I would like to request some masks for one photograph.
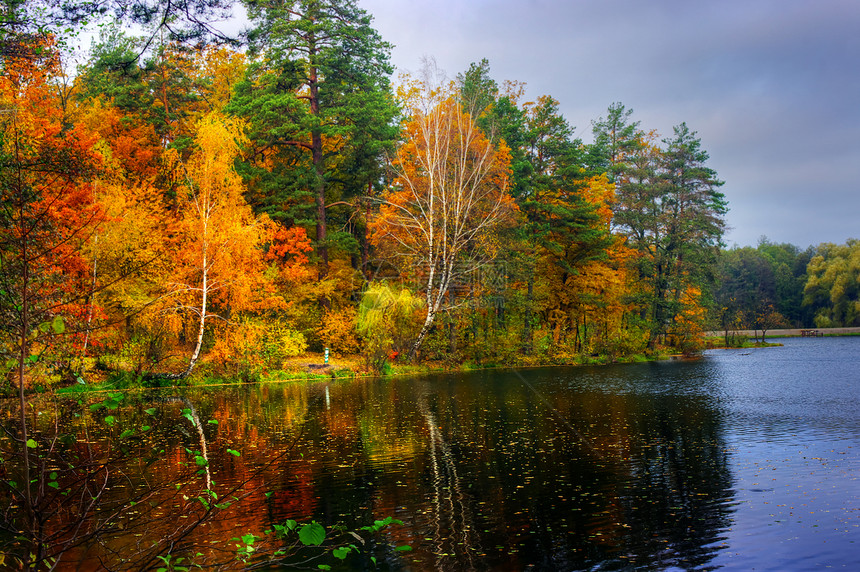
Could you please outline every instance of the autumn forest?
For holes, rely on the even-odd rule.
[[[648,129],[624,104],[614,103],[590,125],[593,143],[578,138],[550,94],[528,101],[524,82],[495,79],[485,58],[449,77],[429,59],[415,76],[395,76],[389,61],[390,47],[372,27],[371,17],[350,1],[246,4],[252,28],[242,45],[203,41],[163,25],[138,37],[119,23],[103,23],[86,62],[73,69],[59,35],[5,28],[0,90],[2,225],[0,232],[0,307],[7,392],[129,375],[140,383],[174,382],[196,376],[261,380],[290,368],[297,358],[329,350],[333,356],[360,356],[360,370],[378,372],[409,363],[496,365],[602,362],[701,350],[704,331],[860,325],[860,241],[801,248],[762,240],[756,247],[728,248],[722,241],[728,205],[704,145],[693,128],[681,121],[669,134]]]
[[[678,359],[717,345],[751,346],[743,331],[860,326],[860,240],[802,248],[761,238],[756,246],[725,245],[729,205],[694,118],[680,118],[671,132],[657,133],[619,101],[586,126],[570,126],[553,95],[531,96],[524,78],[498,78],[482,53],[464,70],[442,70],[428,57],[414,74],[395,74],[388,44],[355,0],[241,0],[248,28],[232,36],[219,27],[241,3],[231,0],[0,0],[0,566],[20,569],[213,570],[296,567],[382,569],[476,569],[483,567],[582,569],[666,566],[676,551],[677,567],[704,566],[722,546],[730,519],[749,505],[731,467],[733,418],[730,400],[712,401],[712,389],[696,369],[709,359]],[[529,366],[650,362],[567,369],[585,374],[578,380]],[[802,408],[805,384],[781,401]],[[636,373],[625,382],[599,372]],[[92,44],[85,54],[72,46],[85,37]],[[763,414],[753,425],[779,428]],[[756,375],[756,391],[774,389]]]

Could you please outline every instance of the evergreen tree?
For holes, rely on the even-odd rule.
[[[490,71],[489,61],[484,57],[480,63],[471,63],[469,69],[464,73],[457,74],[456,82],[465,110],[477,120],[494,105],[499,94],[498,83],[488,75]],[[491,123],[485,120],[480,127],[485,130]]]
[[[713,267],[725,227],[726,200],[718,189],[722,184],[715,171],[706,165],[710,155],[701,148],[701,140],[683,123],[674,128],[673,137],[662,141],[663,148],[656,142],[656,133],[641,131],[638,121],[632,121],[632,112],[619,103],[610,106],[607,117],[593,123],[595,142],[592,156],[600,159],[616,188],[613,227],[638,254],[630,260],[638,277],[638,289],[630,293],[630,300],[638,306],[640,318],[650,332],[649,346],[653,348],[671,330],[689,301],[688,292],[696,291],[696,297],[709,294],[707,288],[713,281]]]
[[[654,243],[653,264],[653,309],[654,327],[649,345],[654,346],[658,337],[663,336],[679,315],[685,292],[690,285],[700,289],[713,280],[712,268],[722,243],[721,239],[725,228],[724,216],[727,210],[727,204],[723,194],[717,190],[722,184],[714,170],[705,165],[710,156],[701,147],[701,140],[683,123],[674,128],[674,137],[663,141],[665,145],[660,164],[658,224],[663,233]]]
[[[107,104],[112,105],[126,116],[125,123],[138,122],[151,125],[163,148],[175,146],[181,149],[188,147],[193,139],[192,116],[200,107],[199,87],[192,76],[194,63],[189,50],[178,44],[159,44],[151,54],[140,56],[144,39],[127,36],[118,25],[104,27],[98,41],[93,42],[90,61],[78,78],[77,85],[83,99],[100,98]]]
[[[237,95],[227,110],[248,120],[251,142],[244,174],[251,187],[250,202],[259,210],[268,213],[273,219],[295,224],[314,223],[320,276],[326,276],[330,245],[334,242],[328,231],[327,206],[349,192],[357,192],[380,178],[380,153],[397,136],[392,122],[397,112],[390,94],[388,78],[392,70],[389,61],[390,47],[370,25],[371,18],[351,0],[301,0],[270,2],[249,1],[245,3],[255,28],[249,35],[252,49],[262,57],[250,67],[246,80],[237,87]]]
[[[627,165],[626,160],[639,149],[642,143],[642,134],[639,121],[630,121],[634,110],[626,108],[621,102],[615,102],[608,107],[607,116],[592,122],[592,130],[594,138],[593,153],[598,163],[607,173],[611,181],[615,182],[624,172]]]
[[[128,36],[117,24],[103,27],[97,40],[92,43],[90,60],[80,73],[77,84],[80,98],[102,98],[111,103],[124,113],[138,116],[151,123],[151,112],[155,98],[147,83],[144,70],[139,63],[140,38]]]
[[[554,257],[556,263],[568,272],[576,273],[576,266],[601,254],[608,244],[608,229],[601,228],[595,207],[586,201],[582,192],[586,177],[581,155],[582,141],[573,138],[573,130],[560,113],[558,101],[543,95],[527,112],[526,156],[532,168],[526,189],[520,200],[520,205],[528,220],[528,232],[530,240]]]

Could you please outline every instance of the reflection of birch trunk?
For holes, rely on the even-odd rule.
[[[473,544],[471,514],[451,450],[438,426],[435,415],[430,411],[424,399],[420,397],[418,405],[428,427],[430,439],[429,451],[431,468],[433,472],[435,540],[438,554],[462,552],[468,559],[470,569],[475,569],[472,557],[472,548]],[[443,569],[443,561],[437,560],[437,569]],[[443,530],[443,524],[447,525],[448,530]],[[443,516],[447,521],[443,523]]]
[[[196,409],[191,401],[187,398],[182,398],[182,402],[190,411],[193,422],[198,434],[200,445],[200,456],[207,462],[203,467],[205,479],[206,489],[211,491],[211,485],[212,485],[207,443],[203,427]]]

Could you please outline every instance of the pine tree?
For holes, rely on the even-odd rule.
[[[293,224],[314,224],[320,277],[327,275],[330,241],[328,227],[327,206],[347,192],[356,192],[379,178],[381,151],[397,136],[392,121],[396,111],[389,89],[389,46],[370,25],[371,18],[351,0],[303,0],[268,2],[247,1],[248,13],[256,27],[250,35],[251,46],[262,56],[249,70],[246,80],[238,86],[236,97],[227,110],[248,119],[251,146],[246,154],[248,166],[244,174],[252,187],[250,201],[258,210],[268,213],[273,219]]]

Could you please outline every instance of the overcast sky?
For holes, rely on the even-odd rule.
[[[642,128],[655,129],[666,138],[681,121],[697,132],[711,158],[709,164],[726,183],[722,188],[729,202],[727,244],[754,245],[764,235],[774,242],[788,242],[803,247],[860,237],[860,2],[853,0],[723,0],[706,2],[687,0],[358,0],[361,7],[374,16],[374,26],[393,47],[392,59],[399,71],[418,71],[422,56],[431,56],[452,78],[483,58],[489,59],[493,79],[525,81],[529,99],[545,93],[556,98],[578,137],[591,142],[591,121],[605,115],[607,107],[617,100],[632,109]]]

